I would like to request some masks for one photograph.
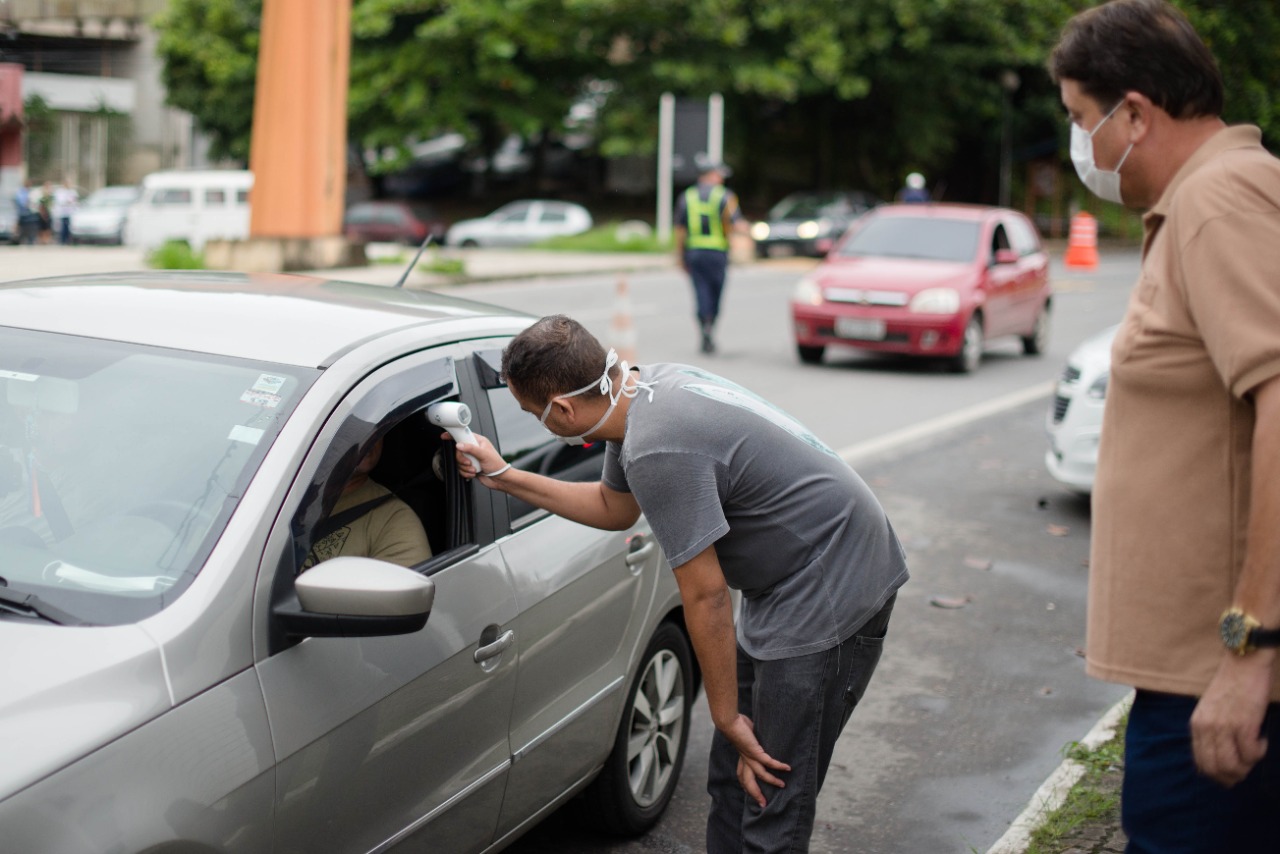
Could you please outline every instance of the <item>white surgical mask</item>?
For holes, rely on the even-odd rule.
[[[1111,118],[1124,102],[1123,100],[1116,105],[1092,131],[1086,131],[1073,121],[1071,125],[1070,151],[1072,160],[1078,175],[1086,187],[1101,199],[1122,204],[1120,185],[1120,170],[1133,147],[1131,142],[1114,170],[1103,170],[1098,168],[1094,159],[1092,139],[1099,129]]]
[[[583,394],[593,389],[598,389],[600,393],[609,397],[610,404],[601,418],[589,429],[578,435],[569,437],[557,436],[566,445],[577,446],[585,443],[585,438],[603,426],[616,407],[621,397],[634,398],[643,390],[648,393],[650,403],[653,398],[653,382],[643,382],[636,377],[628,387],[629,369],[627,361],[623,359],[620,363],[615,349],[610,349],[607,355],[604,371],[600,379],[572,392],[554,397],[547,404],[539,420],[545,426],[554,401]],[[616,365],[620,366],[620,379],[616,391],[609,371]]]

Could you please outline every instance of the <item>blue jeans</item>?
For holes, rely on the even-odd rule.
[[[1191,746],[1190,719],[1198,698],[1138,690],[1135,697],[1125,737],[1125,772],[1122,791],[1122,823],[1129,840],[1129,854],[1214,854],[1227,851],[1254,854],[1280,851],[1280,703],[1271,703],[1263,728],[1269,743],[1268,753],[1244,781],[1228,789],[1196,771]]]
[[[866,689],[879,660],[894,601],[892,597],[881,610],[841,645],[818,653],[780,660],[754,660],[739,647],[737,664],[739,711],[753,721],[755,735],[768,755],[792,766],[790,771],[777,774],[786,784],[782,789],[759,782],[767,804],[763,810],[745,794],[736,776],[738,752],[720,732],[714,734],[710,753],[708,791],[713,799],[707,825],[707,854],[762,854],[766,852],[807,852],[816,814],[816,801],[830,763],[836,741]]]
[[[714,323],[718,317],[721,299],[727,272],[727,252],[708,249],[691,249],[684,252],[684,261],[691,279],[695,293],[697,316],[700,323]]]

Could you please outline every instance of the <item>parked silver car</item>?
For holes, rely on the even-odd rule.
[[[428,293],[283,276],[152,272],[0,284],[0,706],[0,850],[19,852],[241,851],[246,852],[497,851],[581,791],[593,816],[615,831],[639,833],[659,819],[679,777],[698,680],[671,571],[643,519],[621,533],[584,528],[460,479],[448,441],[424,416],[430,403],[460,400],[513,465],[568,479],[598,478],[604,446],[565,447],[518,407],[497,373],[499,351],[531,318],[492,307]],[[333,529],[330,511],[358,461],[379,440],[384,451],[372,476],[414,509],[435,555],[410,569],[356,555],[337,557],[299,572],[314,543]]]
[[[465,247],[506,247],[527,245],[551,238],[577,235],[587,231],[593,226],[593,219],[587,209],[578,204],[556,201],[528,200],[509,203],[481,218],[464,220],[454,223],[449,229],[445,238],[447,245]]]

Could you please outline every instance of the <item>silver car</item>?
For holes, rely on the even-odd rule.
[[[498,375],[499,351],[531,318],[488,306],[426,293],[285,276],[156,272],[0,284],[0,778],[0,850],[19,852],[237,851],[242,852],[497,851],[580,792],[590,815],[615,832],[640,833],[658,820],[679,778],[698,681],[671,571],[643,519],[624,532],[584,528],[460,479],[449,443],[424,415],[432,402],[460,401],[513,465],[567,479],[598,478],[603,447],[565,447],[518,407]],[[299,572],[356,462],[380,439],[384,452],[372,476],[408,504],[423,522],[434,556],[411,569],[356,555],[338,557]]]

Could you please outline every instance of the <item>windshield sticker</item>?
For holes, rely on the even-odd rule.
[[[280,405],[281,399],[279,395],[267,392],[250,389],[245,391],[240,397],[240,401],[246,403],[257,406],[268,408],[274,408]]]
[[[38,375],[17,372],[0,369],[0,378],[18,380],[29,382],[33,382],[39,379]]]
[[[251,388],[252,391],[262,392],[277,395],[283,386],[287,381],[287,377],[278,375],[273,375],[264,373],[259,375],[258,379]]]
[[[248,427],[241,425],[234,425],[228,436],[228,440],[240,442],[252,445],[257,445],[260,441],[265,432],[263,429]]]

